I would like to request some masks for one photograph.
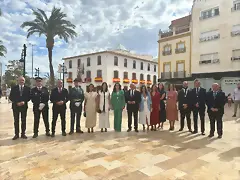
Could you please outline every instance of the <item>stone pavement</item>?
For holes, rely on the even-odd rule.
[[[166,122],[164,129],[156,132],[126,132],[127,128],[126,112],[124,112],[123,127],[123,132],[119,133],[114,132],[112,128],[106,133],[99,132],[99,128],[95,128],[96,132],[90,134],[86,133],[86,128],[84,134],[75,134],[71,136],[62,137],[60,130],[60,121],[57,122],[56,134],[56,138],[46,137],[44,133],[43,121],[40,122],[40,136],[36,139],[32,140],[33,118],[32,109],[30,104],[27,121],[27,135],[30,137],[26,140],[21,139],[14,141],[10,140],[13,136],[13,121],[11,109],[11,104],[7,104],[3,98],[0,107],[0,180],[42,180],[46,179],[65,180],[128,180],[226,180],[240,180],[240,119],[231,119],[232,109],[226,108],[226,114],[224,118],[224,133],[222,139],[213,138],[211,139],[207,138],[209,130],[209,119],[206,120],[206,136],[199,135],[193,135],[187,132],[178,132],[178,123],[176,123],[176,131],[172,132],[168,131],[169,126]],[[69,130],[69,111],[68,109],[67,120],[67,130]],[[111,114],[110,121],[113,128],[113,118]],[[82,127],[84,127],[84,118],[82,118]]]

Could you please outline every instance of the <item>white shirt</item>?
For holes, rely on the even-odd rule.
[[[25,85],[20,86],[22,85],[19,85],[19,90],[21,90],[21,86],[23,90],[24,86]]]
[[[236,88],[235,89],[233,93],[233,100],[240,101],[240,89]]]

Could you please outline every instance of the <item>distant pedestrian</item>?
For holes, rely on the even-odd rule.
[[[238,108],[240,112],[240,83],[238,83],[237,86],[238,87],[234,89],[233,97],[234,105],[234,113],[233,117],[236,117]]]

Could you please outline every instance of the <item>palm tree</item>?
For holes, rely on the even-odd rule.
[[[60,39],[64,39],[65,42],[68,42],[69,38],[74,38],[77,34],[74,30],[76,26],[74,25],[69,21],[68,21],[64,19],[68,16],[66,14],[62,12],[60,8],[57,8],[53,7],[50,17],[48,18],[45,12],[41,9],[33,10],[33,14],[35,15],[35,19],[32,21],[24,22],[21,26],[21,28],[28,27],[29,27],[28,31],[27,38],[34,34],[34,33],[38,33],[40,38],[41,34],[46,36],[46,46],[48,50],[49,63],[50,75],[50,81],[52,86],[54,86],[55,82],[54,75],[54,71],[52,63],[52,52],[54,45],[54,39],[57,35]]]
[[[4,57],[4,56],[7,52],[7,50],[5,46],[3,44],[2,46],[2,41],[0,39],[0,57]]]

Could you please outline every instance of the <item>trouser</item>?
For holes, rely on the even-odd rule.
[[[134,129],[137,130],[138,130],[138,111],[132,111],[128,110],[127,113],[128,111],[128,129],[132,129],[132,114],[134,117]]]
[[[42,114],[43,121],[45,126],[45,130],[47,134],[50,131],[49,126],[49,113],[48,108],[44,108],[41,112],[40,110],[36,109],[32,112],[34,112],[34,130],[33,128],[34,134],[38,134],[39,130],[39,126],[40,116]]]
[[[66,109],[61,108],[57,107],[59,108],[53,109],[52,127],[52,132],[54,135],[55,131],[56,124],[58,117],[59,113],[60,114],[61,122],[61,126],[62,132],[65,132],[66,126],[66,118],[65,120],[66,113]]]
[[[114,130],[120,132],[121,131],[122,119],[122,109],[115,109],[114,112]]]
[[[239,109],[240,112],[240,100],[235,100],[234,103],[234,112],[235,116],[237,113],[237,109]]]
[[[193,111],[194,127],[194,131],[198,132],[198,115],[199,113],[201,124],[201,132],[204,133],[205,131],[205,109],[194,108]]]
[[[217,112],[209,112],[208,115],[209,115],[210,123],[210,135],[214,135],[215,129],[215,121],[217,124],[217,131],[218,135],[222,135],[223,133],[223,129],[222,131],[223,125],[222,118],[223,116],[224,115]]]
[[[71,122],[70,131],[73,132],[74,130],[75,118],[76,120],[76,131],[79,131],[81,129],[80,126],[80,120],[82,111],[77,111],[77,112],[73,110],[71,110]]]
[[[181,115],[180,122],[180,129],[184,129],[184,123],[185,125],[184,120],[186,116],[187,122],[187,126],[190,131],[191,129],[191,120],[190,116],[191,114],[191,110],[187,109],[183,109],[181,110],[180,111],[180,117]]]
[[[14,121],[15,135],[19,136],[19,118],[21,114],[21,135],[25,135],[26,127],[26,120],[27,112],[27,108],[14,108],[13,111]]]

